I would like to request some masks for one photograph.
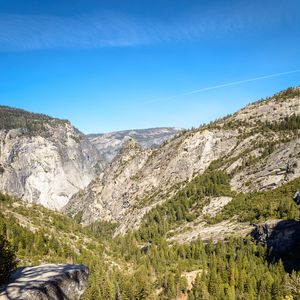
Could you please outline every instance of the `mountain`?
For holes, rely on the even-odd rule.
[[[97,150],[82,133],[72,126],[69,121],[52,118],[46,115],[30,113],[23,110],[1,106],[0,109],[0,190],[30,202],[39,203],[46,207],[54,209],[59,209],[65,205],[73,194],[86,187],[101,169],[102,167]]]
[[[264,100],[259,101],[250,105],[230,116],[216,121],[197,129],[182,132],[157,149],[143,149],[133,140],[128,140],[120,152],[98,177],[91,182],[86,188],[74,195],[64,209],[66,213],[80,220],[81,224],[89,224],[98,220],[107,221],[117,224],[115,234],[124,234],[129,230],[138,227],[144,222],[145,218],[154,207],[163,207],[164,203],[174,203],[179,196],[181,189],[185,194],[190,185],[206,176],[209,169],[214,173],[223,172],[228,178],[228,192],[216,196],[230,197],[230,201],[214,197],[207,197],[207,205],[212,202],[211,207],[217,204],[219,212],[224,207],[228,206],[239,192],[256,192],[272,190],[299,177],[300,173],[300,166],[299,162],[300,152],[299,132],[300,124],[300,87],[286,90]],[[201,208],[193,214],[199,223],[193,234],[193,224],[188,224],[192,233],[188,238],[192,238],[203,231],[203,214]],[[231,223],[224,226],[231,230],[235,231],[235,225]],[[286,173],[285,168],[288,163],[292,172]],[[178,240],[182,239],[177,231]]]
[[[11,258],[13,252],[18,258],[18,266],[44,264],[85,264],[89,269],[88,287],[81,298],[85,300],[146,299],[152,300],[245,299],[298,299],[300,291],[300,250],[299,230],[300,208],[292,198],[300,186],[300,87],[285,90],[271,97],[251,104],[232,115],[195,129],[180,132],[157,148],[144,148],[134,139],[128,138],[112,161],[91,174],[91,182],[73,195],[63,210],[65,214],[0,193],[0,253],[4,250],[4,257]],[[19,163],[25,161],[38,179],[48,174],[45,169],[35,172],[34,162],[37,166],[47,158],[43,155],[33,158],[31,153],[39,153],[51,143],[53,149],[61,147],[66,153],[75,148],[75,153],[86,153],[81,147],[81,138],[89,147],[88,156],[95,150],[94,163],[98,154],[94,146],[79,132],[66,121],[54,119],[41,115],[34,115],[9,109],[5,116],[11,111],[23,117],[5,119],[1,134],[10,136],[9,142],[18,145],[12,155],[18,150],[19,156],[5,165],[3,175],[12,164],[18,177],[27,168]],[[75,144],[67,137],[70,132],[79,134]],[[68,161],[68,155],[58,161]],[[38,274],[30,274],[38,280]],[[6,266],[14,265],[8,260]],[[23,146],[27,152],[20,152]],[[28,150],[31,142],[34,147]]]
[[[158,128],[140,129],[120,131],[102,134],[91,134],[87,135],[90,141],[98,150],[100,154],[101,158],[103,162],[107,163],[111,162],[118,153],[124,144],[130,139],[134,139],[138,143],[144,148],[157,148],[163,143],[170,139],[176,134],[183,129],[168,127],[162,127]]]

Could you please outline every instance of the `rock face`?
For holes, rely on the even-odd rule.
[[[296,178],[300,177],[300,140],[297,138],[282,144],[279,144],[277,149],[272,152],[272,153],[255,164],[252,165],[245,168],[239,172],[232,178],[231,183],[232,188],[237,191],[248,192],[255,190],[265,190],[272,189]],[[285,170],[287,162],[293,167],[293,171],[287,174]],[[281,137],[274,135],[271,139],[275,140]]]
[[[293,220],[273,220],[267,222],[263,224],[257,225],[255,229],[252,233],[252,235],[256,241],[265,245],[272,249],[272,256],[282,260],[286,268],[290,270],[294,269],[296,270],[300,270],[300,222]]]
[[[89,272],[87,267],[83,265],[60,265],[49,264],[33,267],[19,268],[16,272],[12,274],[10,283],[0,289],[0,300],[8,300],[12,299],[16,300],[20,299],[25,300],[78,300],[83,293],[87,286],[87,281]]]
[[[197,220],[196,222],[188,225],[176,228],[174,232],[171,231],[168,233],[172,233],[172,236],[168,240],[172,242],[175,242],[180,244],[189,243],[195,240],[200,240],[207,242],[211,240],[215,242],[231,237],[237,237],[246,236],[250,233],[253,228],[249,224],[244,224],[230,220],[223,221],[219,223],[213,225],[209,225],[203,220]]]
[[[265,190],[274,188],[294,179],[300,176],[300,150],[299,129],[297,130],[298,134],[294,134],[290,131],[272,131],[265,127],[259,131],[256,129],[263,124],[273,124],[283,122],[288,118],[292,116],[300,116],[300,87],[295,88],[291,88],[277,94],[265,101],[262,101],[249,105],[232,116],[230,122],[238,122],[240,129],[247,136],[239,144],[231,155],[240,158],[234,161],[228,170],[231,171],[239,166],[244,166],[241,171],[236,172],[231,182],[233,189],[237,191],[249,192],[255,190]],[[287,162],[293,167],[293,172],[287,174],[284,172]],[[257,163],[253,163],[256,159]]]
[[[0,115],[9,118],[0,120],[0,190],[29,202],[42,204],[45,207],[53,209],[59,209],[65,205],[73,194],[86,187],[101,169],[102,167],[98,160],[98,152],[85,136],[76,129],[67,121],[55,119],[46,116],[33,114],[20,110],[4,107],[0,107]]]
[[[92,134],[88,135],[90,142],[96,147],[100,154],[101,158],[104,163],[108,163],[112,161],[126,142],[130,139],[134,139],[138,143],[144,148],[155,148],[159,147],[162,143],[170,139],[177,133],[182,129],[177,128],[167,127],[163,127],[161,128],[153,128],[145,129],[129,130],[114,132],[103,134]]]
[[[270,124],[277,125],[291,117],[300,114],[300,88],[293,88],[275,95],[265,100],[250,105],[231,116],[195,130],[183,132],[157,149],[144,149],[131,140],[127,141],[122,150],[96,179],[87,187],[73,196],[64,209],[70,216],[80,216],[81,223],[88,224],[97,220],[103,220],[120,223],[114,234],[121,234],[132,228],[137,228],[145,213],[156,205],[165,201],[195,176],[203,173],[214,160],[222,160],[222,169],[231,175],[231,189],[238,191],[251,191],[273,189],[300,176],[300,156],[299,129],[293,130],[273,130]],[[285,173],[285,165],[288,161],[293,167],[293,172]]]
[[[296,87],[294,88],[290,88],[279,93],[274,95],[274,96],[265,100],[259,101],[249,105],[239,111],[238,113],[234,114],[232,119],[235,121],[245,121],[254,125],[259,122],[268,122],[273,123],[277,121],[283,120],[287,116],[296,115],[300,115],[300,108],[299,97],[300,87]]]

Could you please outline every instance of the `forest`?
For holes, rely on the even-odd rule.
[[[70,263],[85,263],[90,269],[89,286],[82,299],[129,299],[258,299],[300,299],[298,283],[300,275],[295,272],[287,273],[280,260],[270,260],[270,250],[256,243],[250,238],[231,238],[217,243],[197,241],[187,244],[170,243],[167,239],[168,231],[184,222],[192,222],[198,215],[208,196],[215,195],[230,195],[234,198],[221,212],[217,217],[206,219],[210,224],[237,215],[241,222],[257,223],[272,217],[287,219],[299,219],[299,209],[289,195],[300,182],[296,180],[273,191],[245,194],[236,194],[229,190],[228,176],[213,165],[204,174],[197,177],[176,193],[172,199],[152,210],[145,216],[139,229],[123,236],[111,237],[116,224],[99,222],[84,228],[68,217],[33,204],[26,204],[14,198],[1,194],[0,199],[1,210],[0,221],[1,281],[7,280],[7,272],[13,270],[18,266],[49,262]],[[186,275],[190,273],[196,274],[193,282],[188,282]]]
[[[69,123],[69,121],[65,120],[56,119],[44,114],[40,114],[32,113],[19,109],[4,106],[0,106],[0,130],[6,130],[17,129],[21,130],[23,134],[32,135],[47,135],[47,124],[54,126],[60,125],[65,123]]]

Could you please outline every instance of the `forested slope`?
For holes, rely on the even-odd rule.
[[[50,262],[63,263],[84,263],[90,267],[89,287],[82,299],[215,299],[280,299],[292,295],[297,299],[297,293],[290,288],[296,278],[296,273],[288,275],[280,261],[269,261],[269,252],[263,245],[257,245],[249,238],[232,238],[214,243],[210,241],[204,243],[200,240],[185,244],[170,243],[165,239],[168,229],[178,225],[185,220],[189,221],[195,218],[188,214],[188,208],[193,202],[192,198],[199,194],[221,194],[229,192],[226,186],[227,178],[221,173],[213,173],[209,172],[191,185],[189,195],[191,202],[185,211],[179,200],[172,205],[167,203],[162,207],[148,215],[140,229],[121,237],[112,238],[113,224],[99,222],[88,227],[84,228],[69,218],[36,205],[27,204],[3,195],[1,197],[0,234],[9,240],[18,258],[18,265],[26,265]],[[285,208],[279,205],[277,211],[288,218]],[[295,215],[299,215],[299,208],[290,203]],[[263,219],[273,217],[272,213],[263,213]],[[159,218],[167,213],[168,217],[161,223]],[[266,206],[268,201],[260,202],[260,207]],[[280,190],[278,196],[282,195]]]

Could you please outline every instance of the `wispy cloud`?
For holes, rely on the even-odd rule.
[[[117,46],[132,46],[174,41],[185,41],[198,39],[251,29],[252,30],[264,28],[279,23],[292,23],[298,18],[297,10],[290,10],[288,15],[283,10],[275,5],[268,7],[251,5],[244,6],[236,6],[224,11],[224,8],[213,7],[210,11],[195,11],[186,13],[171,21],[164,21],[160,19],[144,19],[114,12],[101,13],[68,17],[48,16],[35,16],[4,14],[0,14],[0,51],[11,51],[45,49],[72,49],[93,48]]]
[[[147,101],[145,104],[149,104],[159,102],[167,101],[172,100],[177,98],[199,93],[222,88],[243,84],[245,83],[257,81],[265,79],[273,78],[296,73],[300,73],[300,69],[295,69],[297,70],[294,70],[266,75],[247,79],[235,81],[217,85],[202,88],[178,94],[168,97],[162,98],[158,98]]]

